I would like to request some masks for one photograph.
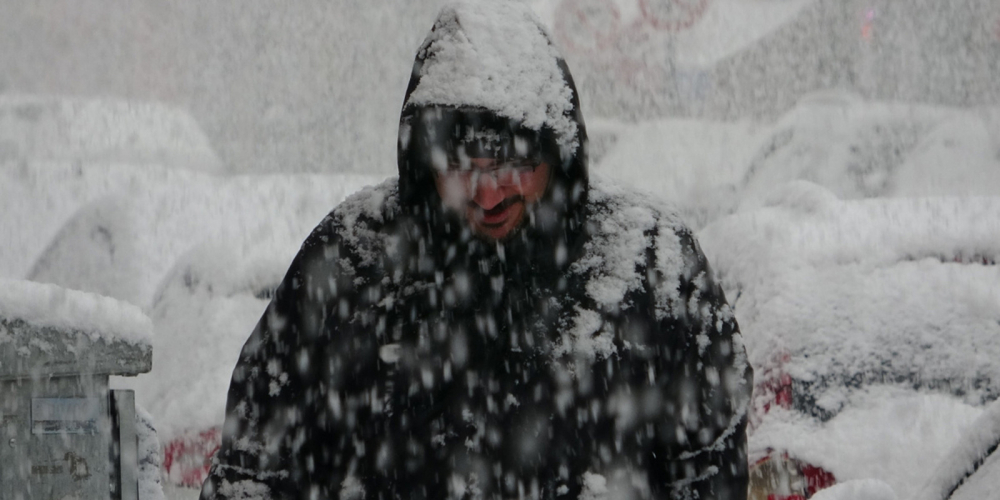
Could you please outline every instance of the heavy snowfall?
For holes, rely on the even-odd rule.
[[[998,497],[1000,474],[973,477],[954,492],[950,488],[974,468],[1000,471],[1000,406],[1000,111],[1000,4],[987,0],[949,2],[884,0],[529,0],[574,73],[590,138],[590,174],[614,185],[630,186],[674,210],[694,232],[737,318],[755,374],[749,440],[751,464],[790,459],[836,478],[831,488],[788,498],[893,500]],[[112,387],[134,389],[144,431],[141,499],[196,499],[223,422],[227,389],[241,349],[304,239],[335,205],[395,174],[398,115],[415,52],[443,2],[437,0],[267,2],[140,1],[112,10],[99,0],[45,0],[11,7],[0,28],[0,133],[0,318],[153,347],[152,371],[135,377],[112,377]],[[0,324],[0,348],[17,343],[6,322]],[[52,350],[41,340],[19,348],[21,353]]]

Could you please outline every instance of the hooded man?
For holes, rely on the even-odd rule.
[[[406,499],[595,498],[745,498],[747,489],[746,410],[752,377],[736,322],[691,232],[654,198],[588,181],[585,130],[571,73],[528,6],[513,2],[458,3],[444,8],[418,53],[402,110],[398,143],[399,177],[352,196],[326,217],[305,242],[244,349],[232,378],[222,443],[200,498]]]

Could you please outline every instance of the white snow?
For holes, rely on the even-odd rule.
[[[760,450],[765,446],[788,451],[790,455],[813,465],[820,466],[834,473],[838,482],[869,479],[876,479],[889,485],[900,498],[912,498],[938,464],[982,412],[980,408],[971,406],[952,396],[915,392],[906,388],[886,386],[874,386],[845,397],[846,409],[829,421],[822,422],[799,413],[773,408],[761,426],[755,429],[750,438],[750,450]]]
[[[137,306],[94,294],[71,290],[56,286],[25,281],[0,278],[0,318],[7,320],[19,320],[36,327],[46,327],[68,332],[79,332],[87,335],[91,340],[122,341],[138,345],[149,345],[152,341],[153,323]],[[4,342],[7,334],[0,328],[0,343]]]
[[[576,149],[576,125],[567,114],[572,110],[571,93],[557,64],[559,53],[551,44],[543,26],[527,3],[512,0],[503,2],[457,2],[443,8],[434,31],[429,34],[419,51],[429,57],[420,70],[421,79],[405,105],[450,105],[479,106],[498,111],[500,115],[523,122],[526,127],[537,130],[549,125],[557,134],[562,147],[571,151]]]
[[[1000,201],[974,171],[995,166],[993,122],[989,114],[839,100],[820,96],[801,107],[842,109],[825,139],[800,108],[774,124],[665,120],[635,125],[607,122],[599,125],[616,136],[594,171],[655,192],[651,204],[674,201],[682,214],[700,217],[699,241],[729,294],[759,377],[779,353],[794,353],[785,369],[804,379],[846,371],[867,374],[884,363],[919,380],[982,381],[965,387],[965,397],[880,385],[857,393],[832,387],[820,395],[819,405],[837,413],[829,422],[774,409],[753,432],[751,448],[779,447],[808,462],[828,469],[849,485],[827,494],[884,497],[886,484],[902,499],[912,494],[981,411],[981,398],[996,394],[1000,293],[998,267],[983,264],[1000,258]],[[277,283],[301,240],[326,212],[352,191],[377,178],[338,175],[217,177],[162,168],[135,169],[126,164],[91,164],[77,175],[67,162],[33,162],[25,169],[3,171],[10,212],[0,220],[12,243],[0,263],[11,278],[35,277],[132,301],[143,309],[68,291],[80,316],[63,321],[102,331],[114,331],[93,312],[103,303],[118,305],[111,309],[150,315],[154,332],[154,372],[134,379],[116,379],[115,385],[136,388],[138,401],[155,416],[161,440],[220,423],[230,374],[242,343],[265,307],[267,288]],[[865,157],[861,130],[917,116],[914,136],[884,135],[887,144],[909,144],[872,193],[843,165]],[[632,285],[616,277],[635,263],[614,252],[604,264],[607,280],[589,292],[602,303],[612,303]],[[30,303],[23,315],[54,321],[41,305],[59,297],[44,284],[10,289]],[[602,222],[639,235],[650,223],[641,206],[621,207]],[[920,183],[934,161],[974,166],[952,184]],[[372,202],[393,195],[383,186],[357,200],[350,214],[376,216]],[[627,237],[616,242],[619,250],[635,247]],[[867,151],[880,151],[884,144],[875,140]],[[962,147],[947,147],[961,137]]]
[[[136,423],[138,467],[139,498],[143,500],[166,500],[161,482],[161,468],[163,460],[162,450],[157,434],[153,417],[142,407],[136,406]]]
[[[706,3],[705,11],[702,18],[688,29],[680,30],[675,36],[677,60],[678,65],[685,68],[709,68],[713,64],[736,53],[771,33],[796,17],[805,9],[818,3],[814,0],[759,0],[751,2],[743,0],[713,0]]]
[[[588,472],[583,475],[583,488],[578,500],[607,500],[609,496],[606,478],[602,475]]]
[[[160,439],[167,441],[191,429],[206,429],[222,422],[230,377],[243,344],[267,305],[269,292],[279,283],[302,241],[319,221],[350,192],[378,178],[358,176],[269,176],[195,177],[184,183],[161,185],[122,199],[123,209],[108,212],[109,219],[122,221],[119,231],[110,232],[122,244],[114,247],[115,258],[108,258],[109,250],[87,238],[90,222],[51,249],[57,256],[51,266],[36,270],[36,276],[58,282],[70,282],[77,286],[99,288],[111,296],[119,295],[143,305],[155,324],[153,342],[154,362],[151,372],[134,378],[115,379],[117,386],[135,389],[137,401],[156,416]],[[91,281],[80,281],[79,268],[96,270]]]
[[[111,189],[100,186],[96,190],[107,194],[80,207],[39,253],[29,272],[22,271],[29,279],[92,291],[131,302],[147,310],[151,307],[157,291],[180,257],[200,246],[228,251],[243,266],[267,263],[286,266],[305,237],[327,212],[348,194],[379,179],[365,176],[281,176],[267,175],[220,177],[194,173],[174,173],[170,175],[133,176],[128,182]],[[245,273],[261,271],[226,265],[205,269],[223,281],[226,274],[235,279],[253,279]],[[32,217],[47,216],[44,212],[36,215],[25,214],[19,229],[29,234]],[[50,228],[51,222],[43,219],[33,226]],[[81,182],[76,189],[87,190],[89,182]]]
[[[995,262],[1000,251],[1000,200],[992,198],[920,198],[841,201],[821,192],[822,203],[803,209],[801,201],[734,215],[706,227],[698,236],[736,308],[737,318],[747,338],[752,366],[768,366],[780,352],[793,354],[783,368],[798,379],[809,380],[827,376],[883,373],[904,376],[917,382],[947,381],[954,390],[965,390],[969,402],[1000,394],[1000,372],[993,360],[1000,356],[1000,267],[982,265],[984,258]],[[796,200],[823,190],[813,185],[798,185]]]
[[[1000,490],[1000,477],[997,473],[1000,469],[1000,454],[991,449],[1000,441],[1000,402],[994,402],[986,408],[969,428],[969,432],[956,442],[954,449],[941,460],[934,474],[930,477],[918,495],[914,496],[915,500],[932,500],[942,498],[968,474],[972,472],[972,465],[986,458],[974,478],[964,483],[956,493],[956,499],[988,498]]]
[[[899,498],[891,487],[884,482],[874,479],[862,479],[849,481],[837,484],[829,488],[822,490],[812,497],[813,500],[896,500]]]
[[[184,111],[158,103],[106,98],[73,98],[31,95],[3,94],[0,98],[0,160],[25,159],[59,161],[147,164],[165,165],[170,167],[209,172],[222,172],[223,165],[209,144],[208,140],[192,117]]]

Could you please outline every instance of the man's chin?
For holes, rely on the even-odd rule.
[[[491,242],[502,242],[511,238],[517,231],[520,226],[516,225],[507,228],[505,224],[498,227],[493,227],[485,225],[475,225],[473,228],[473,233],[481,239]]]
[[[510,239],[518,233],[523,225],[524,216],[520,214],[512,220],[507,220],[502,223],[493,225],[476,222],[471,225],[474,234],[481,239],[491,242],[502,242]]]

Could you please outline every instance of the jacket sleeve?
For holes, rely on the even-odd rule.
[[[658,354],[654,361],[657,384],[666,402],[664,414],[657,425],[657,437],[650,458],[651,463],[650,478],[663,493],[678,499],[745,499],[747,495],[748,475],[746,429],[748,404],[752,387],[752,369],[748,362],[738,325],[719,285],[714,281],[708,264],[696,241],[686,228],[670,233],[661,232],[656,251],[656,303]],[[664,251],[676,248],[680,245],[680,259],[666,257],[677,253]]]
[[[306,240],[268,306],[243,348],[233,373],[228,394],[221,446],[214,458],[200,496],[202,500],[229,499],[278,499],[308,497],[311,489],[330,483],[316,480],[308,465],[311,442],[316,442],[315,408],[322,375],[321,348],[339,327],[331,291],[340,287],[343,309],[351,309],[351,279],[338,264],[346,256],[336,255],[341,247],[332,235],[329,218]],[[336,476],[336,471],[326,470],[323,477]]]

